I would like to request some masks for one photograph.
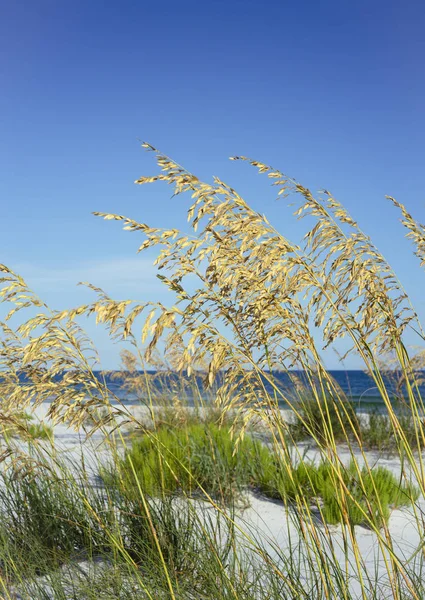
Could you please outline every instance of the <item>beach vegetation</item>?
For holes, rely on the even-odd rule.
[[[325,462],[318,464],[304,460],[289,469],[282,458],[261,442],[249,436],[244,437],[237,447],[228,429],[210,425],[196,424],[180,430],[166,429],[160,430],[156,435],[146,434],[134,441],[120,463],[119,473],[125,489],[132,489],[136,497],[140,489],[150,497],[181,494],[211,497],[224,502],[235,501],[244,491],[260,491],[267,497],[293,503],[307,502],[310,506],[317,505],[324,520],[331,524],[347,522],[351,525],[367,525],[369,521],[379,527],[388,521],[391,509],[409,506],[418,499],[419,490],[409,483],[400,482],[388,469],[381,467],[359,469],[353,460],[347,467]]]
[[[158,173],[137,178],[136,184],[168,183],[174,196],[190,196],[187,214],[190,232],[150,225],[120,214],[94,213],[141,237],[137,250],[155,252],[159,279],[174,299],[169,303],[113,298],[90,282],[94,301],[61,311],[51,308],[7,265],[0,265],[0,299],[9,308],[1,324],[0,380],[3,478],[0,488],[0,549],[2,594],[7,598],[89,598],[105,589],[109,598],[224,599],[261,600],[279,598],[319,599],[384,598],[421,600],[424,596],[423,557],[425,480],[422,373],[405,340],[415,335],[422,346],[425,335],[418,316],[393,269],[341,203],[327,189],[317,195],[277,169],[239,155],[232,160],[254,168],[271,183],[279,199],[291,197],[305,234],[293,241],[247,203],[233,187],[216,178],[208,184],[147,143],[142,146],[156,158]],[[343,359],[352,354],[372,380],[390,427],[399,473],[397,477],[376,462],[376,453],[368,454],[368,445],[380,449],[389,430],[381,418],[372,418],[363,430],[355,412],[327,370],[324,357],[331,348]],[[73,470],[61,461],[52,435],[41,444],[17,438],[33,425],[16,418],[24,411],[36,411],[41,404],[48,406],[47,418],[90,436],[100,435],[111,460],[90,472],[84,456]],[[92,318],[126,349],[128,391],[146,411],[150,422],[130,409],[96,372],[100,362],[99,354],[82,326],[83,317]],[[285,504],[286,544],[282,549],[261,532],[251,534],[236,500],[246,488]],[[400,547],[388,516],[393,508],[405,507],[419,535],[407,557]],[[425,263],[425,228],[395,198],[387,198],[396,207],[422,267]],[[205,407],[200,383],[220,416],[205,422],[190,419],[185,407]],[[274,374],[283,371],[291,378],[295,371],[303,373],[307,397],[282,388]],[[403,413],[394,407],[394,386],[389,385],[382,359],[391,356]],[[370,529],[378,551],[371,559],[362,549],[359,524]],[[305,454],[305,437],[316,453],[312,462]],[[289,424],[281,411],[284,405],[295,417]],[[173,428],[172,411],[183,406]],[[158,368],[158,354],[167,365]],[[347,461],[341,458],[342,443]]]
[[[375,411],[368,414],[362,415],[360,427],[362,442],[365,448],[376,450],[380,453],[389,456],[397,456],[399,453],[397,433],[394,432],[394,424],[387,412],[381,413]],[[398,426],[403,433],[404,438],[410,447],[424,449],[424,443],[425,421],[422,419],[414,419],[412,415],[402,413],[398,415]]]
[[[161,496],[165,494],[175,494],[182,490],[187,494],[206,493],[217,500],[226,502],[245,491],[249,484],[254,483],[254,472],[261,471],[263,462],[267,463],[269,452],[263,444],[246,435],[239,443],[238,449],[228,428],[210,423],[206,424],[201,422],[182,428],[161,427],[156,433],[146,433],[133,440],[131,447],[126,453],[120,464],[122,475],[126,482],[126,486],[133,486],[137,495],[138,485],[148,496]]]
[[[294,411],[291,417],[290,426],[291,437],[295,442],[304,440],[308,438],[318,440],[324,444],[331,440],[339,442],[347,442],[347,434],[354,438],[354,431],[357,435],[360,430],[360,424],[353,403],[342,394],[336,397],[318,397],[304,392],[303,394],[299,394],[292,404]]]
[[[300,507],[307,503],[316,507],[317,512],[326,523],[333,524],[346,523],[351,526],[358,525],[383,527],[388,520],[392,509],[409,506],[419,498],[419,489],[410,483],[402,483],[387,469],[381,466],[373,468],[364,467],[360,470],[354,461],[345,467],[327,462],[316,464],[304,461],[289,472],[279,467],[271,456],[269,468],[260,472],[259,483],[260,489],[269,497],[296,502]]]

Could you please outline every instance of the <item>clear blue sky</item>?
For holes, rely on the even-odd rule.
[[[57,309],[87,301],[92,296],[74,284],[87,278],[116,296],[143,299],[165,298],[147,257],[134,255],[138,240],[115,225],[91,217],[91,210],[118,212],[158,226],[183,226],[186,206],[181,200],[170,200],[169,188],[141,188],[132,184],[136,177],[155,172],[155,165],[139,146],[138,137],[149,141],[202,177],[219,176],[234,186],[291,238],[298,232],[284,203],[276,204],[265,179],[226,159],[233,154],[246,154],[276,166],[315,190],[327,187],[345,205],[386,256],[409,291],[420,314],[425,315],[425,282],[393,208],[383,199],[385,194],[394,195],[424,222],[425,218],[424,160],[425,108],[425,3],[415,0],[403,3],[392,0],[256,2],[238,0],[201,2],[91,1],[24,0],[12,2],[0,1],[0,77],[1,85],[0,186],[2,209],[0,228],[0,261],[20,271],[30,284]],[[117,367],[117,349],[105,346],[103,367]],[[87,327],[101,346],[105,343],[105,336]],[[336,359],[330,356],[327,365],[336,367]]]

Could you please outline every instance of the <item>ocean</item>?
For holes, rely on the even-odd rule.
[[[329,373],[344,393],[355,405],[356,410],[363,412],[379,411],[385,407],[379,392],[372,378],[362,370],[330,370]],[[123,384],[123,380],[116,374],[102,374],[108,387],[116,398],[125,403],[133,403],[137,400],[137,396],[126,389]],[[275,382],[278,387],[288,392],[294,391],[294,387],[289,374],[284,372],[274,372],[273,377]],[[165,377],[164,390],[158,383],[157,393],[166,392],[167,389],[177,382],[177,375],[169,374]],[[395,377],[383,376],[389,395],[395,397],[396,393]],[[197,377],[196,382],[202,395],[206,398],[211,396],[205,389],[202,383],[202,377]],[[192,389],[187,388],[184,395],[189,403],[193,403]],[[300,381],[305,381],[305,374],[301,371],[291,371]],[[421,394],[425,400],[425,383],[418,387]],[[265,381],[265,386],[269,393],[273,395],[272,387]],[[283,409],[286,403],[282,401],[280,404]],[[425,381],[425,371],[422,378]],[[148,373],[155,374],[153,370]],[[96,376],[101,376],[100,371]]]

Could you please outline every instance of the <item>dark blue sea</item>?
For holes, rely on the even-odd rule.
[[[378,389],[370,376],[361,370],[330,370],[328,372],[347,398],[351,400],[357,412],[380,412],[385,410],[385,406]],[[170,395],[170,389],[174,388],[173,396],[177,397],[191,405],[201,396],[207,402],[214,398],[214,387],[220,383],[219,376],[212,389],[207,390],[203,384],[204,377],[200,375],[191,378],[191,383],[182,389],[180,376],[172,373],[162,373],[160,377],[153,377],[150,385],[154,392],[154,397],[158,400],[166,400]],[[119,372],[99,372],[95,372],[96,377],[104,383],[110,391],[112,403],[117,400],[125,404],[132,404],[138,401],[146,402],[147,398],[140,397],[125,386],[124,382],[127,378]],[[288,397],[294,397],[295,393],[294,379],[303,382],[306,390],[308,390],[305,374],[302,370],[289,372],[272,372],[273,383]],[[404,389],[398,390],[396,384],[399,374],[394,372],[387,376],[381,374],[385,383],[387,391],[396,409],[400,399],[406,396]],[[420,394],[425,401],[425,382],[417,387]],[[273,398],[273,388],[264,378],[263,383],[269,393]],[[22,374],[20,378],[23,387],[27,382],[26,377]],[[418,379],[425,381],[425,370]],[[279,403],[281,407],[285,409],[285,403],[282,399]],[[154,375],[156,371],[148,371],[149,375]]]
[[[372,378],[362,370],[330,370],[329,373],[343,392],[355,405],[356,410],[363,411],[379,411],[385,407],[379,392]],[[124,388],[123,382],[117,374],[112,375],[99,373],[98,376],[102,376],[108,387],[116,398],[125,403],[134,403],[138,397]],[[295,389],[291,378],[295,375],[297,379],[305,382],[305,374],[301,371],[292,371],[291,374],[278,372],[273,374],[274,383],[286,393],[294,393]],[[386,387],[390,396],[396,404],[397,398],[397,387],[396,382],[399,374],[393,372],[391,376],[383,376]],[[166,392],[177,380],[178,375],[168,374],[164,379],[164,391],[158,383],[157,393]],[[204,389],[203,379],[200,375],[196,380],[197,387],[204,398],[209,398],[213,394]],[[189,403],[193,402],[193,388],[187,387],[184,395]],[[425,401],[425,383],[419,386],[419,391]],[[269,393],[273,395],[272,387],[265,380],[264,384]],[[285,408],[285,402],[281,401],[281,407]],[[421,379],[425,380],[425,371]],[[401,395],[406,393],[401,390]]]

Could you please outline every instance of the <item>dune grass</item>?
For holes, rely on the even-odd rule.
[[[295,594],[297,598],[325,598],[318,570],[313,568],[305,542],[293,539],[290,550],[275,548],[273,558],[256,530],[248,529],[250,535],[243,534],[235,518],[234,496],[227,498],[227,510],[211,511],[205,498],[193,501],[186,495],[154,486],[151,491],[156,495],[136,494],[134,486],[122,475],[122,463],[111,477],[105,478],[102,486],[96,485],[82,463],[56,460],[53,472],[50,461],[44,466],[40,455],[36,471],[29,476],[20,474],[12,468],[2,475],[0,489],[0,557],[4,590],[19,593],[21,598],[88,598],[122,599],[131,598],[171,598],[170,582],[176,598],[220,600],[234,597],[248,600],[285,598]],[[264,449],[262,461],[247,464],[241,469],[246,475],[246,483],[273,497],[295,500],[301,494],[312,502],[322,499],[321,514],[331,522],[341,522],[341,507],[332,503],[335,496],[331,473],[326,463],[317,466],[302,462],[293,471],[292,481],[277,468],[271,451]],[[366,497],[370,502],[377,486],[381,508],[372,501],[373,518],[379,520],[389,507],[403,506],[414,499],[417,491],[403,487],[383,468],[374,469],[370,478],[364,473],[365,497],[354,488],[361,483],[352,464],[345,472],[345,480],[364,511]],[[329,566],[335,578],[335,589],[340,593],[346,584],[341,566],[334,562],[330,553]],[[219,450],[223,450],[220,440],[225,440],[227,464],[236,464],[229,450],[229,436],[213,431]],[[353,525],[363,520],[359,512],[353,504],[348,508]],[[162,429],[163,441],[170,442],[169,431]],[[201,444],[206,442],[197,430],[194,436]],[[138,481],[152,487],[152,479],[142,482],[143,474]],[[322,542],[326,548],[326,537],[321,532]],[[195,490],[193,485],[181,492]],[[375,592],[380,585],[374,581]],[[244,449],[254,447],[249,442]]]
[[[324,462],[317,465],[304,460],[288,470],[281,458],[259,441],[247,436],[240,442],[237,448],[228,428],[219,428],[215,425],[198,423],[182,429],[160,429],[156,435],[146,434],[135,440],[120,463],[120,477],[127,489],[133,489],[136,497],[140,487],[147,496],[155,497],[183,493],[189,496],[201,492],[224,502],[234,501],[246,490],[260,491],[268,497],[294,503],[300,497],[311,505],[316,505],[326,523],[335,524],[347,522],[352,526],[372,523],[381,528],[388,520],[391,509],[409,506],[419,498],[419,491],[415,486],[398,481],[388,469],[381,467],[358,469],[353,461],[346,467]],[[340,498],[337,491],[342,484],[347,492]]]
[[[399,436],[395,430],[387,410],[382,413],[374,412],[358,415],[355,410],[354,404],[342,396],[336,403],[330,399],[322,399],[318,401],[314,398],[305,393],[293,403],[297,415],[292,415],[289,428],[290,432],[290,438],[294,443],[307,440],[318,441],[323,445],[327,445],[329,440],[344,443],[349,442],[354,445],[359,439],[361,447],[366,450],[375,450],[387,456],[397,456],[399,452]],[[420,418],[415,419],[411,413],[405,406],[395,404],[398,411],[398,425],[403,434],[406,443],[417,451],[425,448],[425,420]],[[330,430],[333,434],[329,437]]]
[[[139,484],[145,493],[151,496],[176,493],[181,489],[190,494],[202,490],[219,500],[228,501],[243,491],[251,480],[256,469],[261,469],[261,463],[264,457],[268,458],[269,453],[263,445],[246,436],[240,443],[237,452],[228,428],[198,422],[179,429],[161,428],[155,433],[145,434],[134,440],[121,463],[122,472],[128,486],[134,486],[136,495]]]
[[[50,463],[44,467],[41,461],[31,477],[20,475],[12,469],[2,476],[0,491],[0,559],[2,566],[1,586],[5,597],[30,599],[65,598],[79,599],[176,598],[222,600],[234,597],[249,600],[264,598],[275,600],[295,593],[301,598],[320,583],[317,572],[303,569],[303,562],[309,563],[302,543],[298,542],[289,558],[283,552],[272,559],[255,533],[241,534],[234,520],[234,507],[230,506],[227,512],[209,510],[205,502],[197,504],[182,496],[163,495],[159,498],[133,495],[134,490],[117,483],[120,476],[108,478],[101,488],[92,484],[83,464],[56,461],[56,473],[52,472]],[[288,573],[283,580],[276,568],[284,569]],[[292,565],[296,551],[301,562]],[[242,543],[235,543],[239,533]]]
[[[94,213],[144,236],[138,250],[157,250],[158,277],[175,298],[172,304],[115,300],[102,290],[89,284],[96,297],[92,303],[60,312],[50,308],[9,268],[1,264],[0,298],[10,309],[1,325],[0,379],[1,421],[6,430],[28,406],[49,402],[49,418],[87,432],[102,431],[114,457],[112,473],[99,485],[81,468],[74,472],[57,461],[54,439],[16,441],[4,434],[1,458],[9,465],[0,488],[1,506],[0,576],[4,597],[53,598],[132,597],[178,600],[204,598],[262,600],[278,598],[322,599],[383,598],[418,600],[424,597],[422,541],[404,557],[387,523],[391,508],[408,505],[421,540],[425,535],[422,498],[425,494],[425,466],[421,452],[425,445],[424,406],[421,390],[424,351],[412,352],[406,345],[406,330],[423,345],[425,334],[417,315],[392,268],[346,210],[327,190],[317,196],[278,170],[245,157],[232,157],[252,166],[269,179],[280,198],[292,194],[297,219],[306,217],[304,238],[294,241],[282,234],[232,188],[217,178],[209,185],[148,144],[142,145],[156,157],[160,174],[137,179],[137,185],[161,181],[171,186],[175,195],[190,194],[188,216],[191,233],[153,227],[118,214]],[[354,355],[369,374],[385,408],[387,421],[373,417],[364,429],[327,370],[322,353],[323,348]],[[84,314],[106,328],[114,341],[126,344],[127,384],[149,411],[151,429],[108,389],[105,379],[94,375],[100,358],[80,324]],[[289,547],[282,550],[267,539],[251,536],[240,526],[233,501],[246,487],[280,499],[287,507]],[[200,379],[221,416],[228,416],[233,437],[215,422],[201,424],[169,415],[156,420],[155,410],[159,403],[175,409],[180,401],[203,407]],[[422,264],[425,259],[425,230],[400,203],[392,198]],[[387,449],[390,440],[401,469],[398,479],[371,461],[367,448]],[[369,527],[383,560],[371,567],[359,546],[357,523]],[[302,371],[308,393],[291,394],[279,386],[273,372],[285,370],[292,378],[295,369]],[[385,357],[389,355],[403,392],[403,415],[393,407],[393,391],[386,383]],[[267,449],[249,437],[249,427],[260,420],[270,445]],[[308,463],[297,440],[307,437],[314,443],[318,461]],[[37,469],[36,452],[51,444],[50,460]],[[293,409],[294,421],[288,425],[278,408],[283,404]],[[140,439],[124,438],[124,427],[146,432]],[[335,533],[327,524],[336,522],[343,559],[338,557]],[[209,504],[208,525],[194,505]],[[20,430],[45,435],[37,426],[19,423]],[[352,462],[342,465],[339,453],[341,442]],[[116,440],[131,444],[123,460]],[[166,367],[156,360],[161,350]],[[179,372],[177,382],[167,375]]]
[[[375,449],[388,455],[398,455],[398,438],[388,414],[382,414],[372,413],[365,416],[360,426],[362,441],[367,448]],[[414,448],[419,446],[420,450],[425,447],[424,439],[425,423],[423,419],[414,419],[412,415],[400,413],[398,420],[399,426],[409,446]]]
[[[360,424],[352,403],[341,394],[337,399],[322,397],[316,398],[304,391],[291,403],[296,412],[292,417],[290,427],[290,431],[292,438],[295,442],[303,440],[307,438],[319,440],[321,444],[328,444],[327,440],[342,442],[346,441],[348,432],[352,440],[354,437],[354,432],[358,434],[360,430]]]
[[[52,439],[53,433],[52,427],[43,422],[34,422],[34,416],[24,411],[4,417],[0,425],[0,434],[7,440],[11,438],[17,438],[33,440],[48,440]]]
[[[45,423],[30,423],[27,427],[27,431],[29,436],[34,439],[48,440],[52,438],[53,434],[53,428]]]
[[[359,471],[353,461],[346,467],[340,469],[326,461],[317,465],[304,461],[298,464],[290,473],[277,467],[271,460],[269,469],[262,471],[258,482],[261,490],[269,497],[294,500],[301,498],[316,506],[322,518],[329,524],[348,522],[351,526],[373,524],[381,528],[388,520],[391,509],[409,506],[419,498],[419,490],[411,484],[401,484],[389,470],[383,467],[378,467],[371,469],[364,467]],[[343,495],[338,492],[342,484],[344,491]]]

